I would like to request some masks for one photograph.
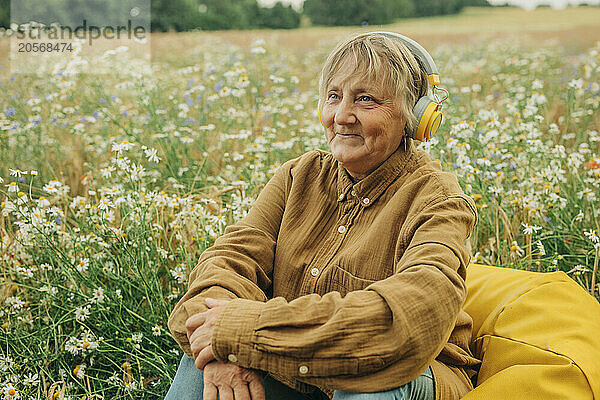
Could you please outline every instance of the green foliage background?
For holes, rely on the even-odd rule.
[[[209,30],[270,28],[275,29],[292,29],[300,26],[301,15],[290,6],[285,6],[278,2],[272,7],[262,7],[254,0],[150,0],[152,31],[187,31],[195,29]],[[306,0],[302,13],[315,25],[336,25],[387,24],[398,18],[417,17],[457,13],[467,6],[488,6],[487,0],[373,0],[369,1],[341,0],[332,1],[324,0]],[[123,0],[46,0],[31,7],[31,18],[40,23],[42,19],[57,18],[64,24],[81,23],[83,13],[88,20],[98,15],[107,16],[107,10],[123,8]],[[11,0],[0,0],[0,26],[8,28],[11,22],[10,16]],[[94,7],[103,7],[101,12],[94,11]]]
[[[270,8],[261,7],[255,0],[150,0],[152,31],[187,31],[195,29],[209,30],[228,29],[246,29],[265,28],[282,29],[297,28],[300,23],[300,14],[288,6],[283,6],[280,2]],[[125,6],[121,0],[47,0],[31,6],[27,13],[28,17],[38,22],[50,23],[58,21],[62,24],[80,24],[83,18],[90,20],[99,15],[106,20],[113,19],[114,10],[122,10]],[[10,19],[11,0],[0,0],[0,26],[8,28],[12,22],[18,22]],[[144,3],[143,1],[127,0],[131,3]]]

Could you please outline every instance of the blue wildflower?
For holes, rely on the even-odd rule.
[[[15,114],[15,110],[14,108],[10,108],[5,111],[5,112],[7,116],[11,116]]]

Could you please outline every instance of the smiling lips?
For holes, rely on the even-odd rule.
[[[345,133],[336,133],[336,136],[347,137],[360,137],[360,135],[359,134]]]

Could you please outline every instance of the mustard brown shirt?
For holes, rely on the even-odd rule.
[[[397,387],[416,379],[428,366],[432,367],[437,399],[459,399],[471,389],[470,370],[480,362],[469,351],[472,320],[461,308],[466,296],[465,277],[470,258],[466,243],[477,220],[476,208],[471,198],[464,194],[455,176],[446,172],[410,142],[406,151],[401,147],[367,177],[356,183],[330,153],[318,150],[309,152],[282,165],[262,191],[246,216],[226,230],[202,256],[190,276],[188,291],[176,305],[169,319],[169,327],[174,337],[187,354],[191,355],[184,322],[189,316],[206,310],[204,298],[232,299],[217,320],[211,344],[216,358],[244,367],[266,371],[275,378],[299,391],[331,398],[334,390],[358,392],[379,392]]]

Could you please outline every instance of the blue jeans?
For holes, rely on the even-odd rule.
[[[397,388],[386,391],[373,393],[356,393],[341,391],[335,391],[333,400],[435,400],[434,383],[431,369],[427,368],[424,373],[413,381]],[[184,353],[172,384],[164,400],[203,400],[203,372],[195,367],[194,360]],[[292,389],[269,376],[262,381],[265,390],[266,400],[311,400],[310,395],[305,395]]]

